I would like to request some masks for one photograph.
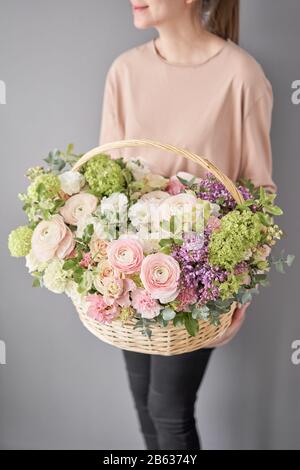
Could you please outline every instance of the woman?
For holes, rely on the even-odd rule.
[[[239,0],[131,0],[134,24],[139,29],[154,28],[159,32],[158,37],[123,53],[115,59],[108,71],[105,88],[100,136],[100,144],[125,139],[147,138],[188,149],[213,161],[233,180],[243,177],[252,179],[256,185],[261,185],[272,191],[277,189],[272,179],[272,161],[270,139],[270,131],[273,100],[272,88],[261,67],[247,52],[238,46]],[[194,410],[197,393],[212,351],[230,341],[239,330],[244,320],[248,304],[235,310],[231,326],[221,339],[210,343],[210,347],[189,353],[168,357],[123,351],[130,385],[147,449],[200,449],[201,445],[194,418]],[[156,172],[168,176],[183,170],[202,177],[202,168],[180,156],[141,148],[135,149],[130,148],[118,151],[123,156],[142,156]]]

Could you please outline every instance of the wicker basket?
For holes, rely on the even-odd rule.
[[[221,315],[219,325],[215,326],[204,320],[198,320],[199,324],[199,330],[196,336],[190,336],[184,326],[174,326],[170,321],[165,328],[155,323],[151,324],[152,334],[151,338],[143,335],[139,329],[134,329],[135,319],[129,319],[125,323],[118,319],[113,320],[110,324],[103,324],[92,319],[85,314],[80,304],[73,302],[76,308],[80,319],[86,328],[98,338],[107,343],[122,349],[150,354],[155,354],[167,356],[180,354],[200,349],[206,347],[216,338],[222,336],[231,323],[232,316],[236,307],[236,303],[233,304],[230,311]],[[128,147],[150,147],[162,149],[177,154],[181,155],[188,159],[197,163],[215,176],[226,188],[231,194],[237,203],[243,203],[244,199],[234,183],[214,165],[206,159],[191,152],[168,144],[164,144],[146,139],[141,140],[128,140],[118,141],[102,145],[91,150],[81,157],[79,161],[74,165],[73,170],[76,171],[85,163],[93,157],[99,154],[108,152],[114,149],[118,149]]]

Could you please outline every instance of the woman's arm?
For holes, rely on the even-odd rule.
[[[277,187],[272,178],[272,154],[270,134],[272,120],[273,98],[272,88],[270,82],[266,80],[265,88],[263,92],[253,103],[245,116],[243,124],[242,147],[242,162],[240,172],[240,178],[251,179],[256,186],[263,186],[267,189],[273,192],[277,192]]]
[[[101,122],[99,137],[99,145],[103,145],[103,144],[124,139],[124,127],[121,120],[120,105],[120,96],[114,64],[113,63],[107,74],[105,84],[103,98]],[[117,156],[121,156],[115,154],[121,150],[114,150],[112,157]]]

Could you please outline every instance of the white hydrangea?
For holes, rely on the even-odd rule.
[[[65,292],[65,293],[72,301],[76,306],[80,306],[81,310],[86,314],[89,306],[88,303],[85,299],[85,294],[79,293],[78,290],[78,284],[72,280],[69,280],[66,285]]]
[[[128,199],[126,195],[122,193],[113,193],[110,197],[105,197],[101,200],[100,209],[100,213],[106,216],[108,220],[116,221],[119,220],[127,220],[127,213]]]
[[[129,210],[128,214],[130,219],[133,226],[137,228],[150,222],[151,212],[151,206],[148,202],[144,201],[138,201],[129,208]]]
[[[126,167],[132,172],[134,179],[138,181],[143,180],[146,175],[150,173],[150,170],[146,163],[142,158],[138,157],[137,158],[131,159],[126,162]]]
[[[108,223],[104,220],[99,219],[99,218],[92,215],[88,215],[86,216],[80,220],[77,226],[76,235],[78,238],[82,238],[85,228],[89,225],[93,225],[94,229],[94,233],[101,239],[110,239],[109,228],[109,227]]]
[[[68,271],[63,270],[64,261],[57,258],[54,258],[48,265],[44,273],[43,280],[44,286],[51,291],[55,293],[60,294],[64,292],[67,285],[68,279]]]
[[[141,197],[142,202],[143,201],[149,201],[152,203],[157,203],[157,204],[164,200],[169,198],[170,196],[170,194],[168,192],[159,190],[155,190],[145,194]]]
[[[28,269],[29,273],[35,272],[36,271],[41,272],[45,270],[48,264],[48,262],[42,262],[39,260],[37,258],[33,252],[32,249],[26,257],[26,266]]]
[[[61,188],[66,194],[71,195],[75,194],[80,192],[81,188],[83,187],[85,183],[85,179],[83,175],[81,173],[74,171],[67,171],[58,176],[59,179],[61,184]]]

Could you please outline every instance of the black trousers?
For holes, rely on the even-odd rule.
[[[140,429],[143,435],[147,449],[152,450],[166,449],[171,450],[201,450],[201,442],[197,430],[194,414],[195,404],[198,390],[202,380],[213,349],[206,348],[195,351],[172,356],[162,356],[122,350],[125,361],[128,379],[139,421]]]

